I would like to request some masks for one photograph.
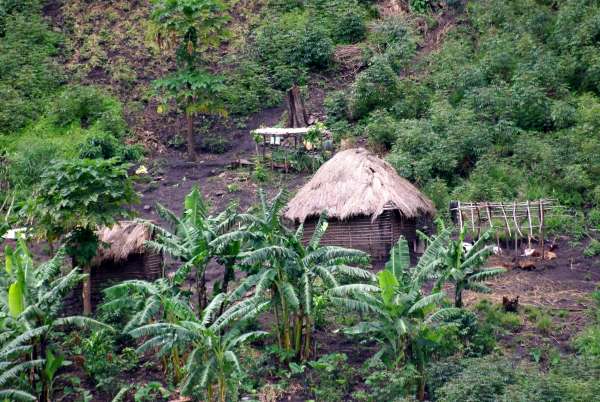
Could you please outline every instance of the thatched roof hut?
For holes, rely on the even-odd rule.
[[[97,232],[100,242],[96,257],[92,261],[89,273],[90,297],[91,307],[94,308],[102,299],[102,290],[116,283],[131,279],[154,280],[162,275],[163,260],[161,255],[147,248],[144,243],[151,238],[151,233],[148,227],[141,223],[132,221],[121,221],[110,228],[102,228]],[[78,286],[66,301],[68,312],[80,312],[84,303],[82,299],[82,287]]]
[[[323,240],[324,243],[356,248],[369,252],[373,258],[374,265],[379,265],[386,260],[391,247],[401,234],[413,243],[413,252],[417,253],[420,247],[416,234],[416,228],[430,225],[431,218],[435,215],[435,209],[432,202],[407,180],[399,176],[391,165],[365,149],[358,148],[341,151],[324,164],[288,204],[285,213],[285,218],[305,225],[305,237],[311,235],[319,215],[325,210],[329,217],[329,228]]]
[[[99,266],[106,262],[117,263],[125,261],[132,255],[146,253],[145,242],[150,239],[150,231],[148,227],[140,223],[132,221],[121,221],[110,228],[106,227],[98,230],[97,234],[100,242],[101,243],[96,256],[92,262],[92,266]]]

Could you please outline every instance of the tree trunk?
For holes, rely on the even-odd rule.
[[[194,134],[193,115],[186,113],[187,131],[187,150],[189,159],[193,161],[197,161],[197,156],[195,146],[194,138]]]
[[[304,102],[301,95],[299,87],[295,85],[287,91],[288,126],[288,127],[293,128],[299,128],[308,126],[308,118],[307,113],[305,109]]]
[[[457,286],[456,290],[455,291],[455,307],[458,308],[462,308],[463,306],[462,293],[462,289]]]
[[[92,312],[91,289],[91,269],[89,265],[90,264],[86,264],[83,269],[84,272],[87,276],[83,283],[83,290],[82,294],[83,302],[84,315],[90,316]]]
[[[198,317],[200,317],[203,311],[207,305],[206,284],[205,272],[205,268],[200,272],[197,268],[196,273],[197,296],[198,304]]]

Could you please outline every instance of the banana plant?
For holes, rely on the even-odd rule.
[[[422,292],[422,285],[438,262],[432,251],[422,257],[415,268],[410,267],[408,244],[402,237],[391,251],[391,258],[384,270],[377,273],[377,284],[352,284],[335,287],[329,291],[331,302],[345,309],[363,313],[370,319],[345,330],[347,334],[372,336],[383,345],[377,355],[390,365],[396,367],[409,363],[414,364],[419,374],[417,396],[419,400],[424,400],[424,392],[426,379],[425,366],[441,336],[443,327],[450,325],[446,321],[461,310],[454,308],[440,308],[446,293],[435,291],[427,295]]]
[[[258,271],[248,277],[233,294],[242,294],[253,288],[255,298],[259,301],[267,299],[275,317],[279,347],[302,360],[308,359],[311,353],[312,337],[314,322],[314,305],[315,287],[325,289],[338,286],[338,277],[343,276],[351,280],[372,280],[373,276],[370,272],[354,265],[362,266],[368,264],[368,256],[365,252],[334,246],[322,246],[320,242],[328,227],[325,213],[320,217],[310,241],[305,245],[303,241],[303,225],[295,233],[291,233],[281,224],[279,211],[284,204],[280,194],[269,204],[261,196],[261,206],[256,225],[260,234],[253,236],[254,248],[241,254],[241,266],[253,268]]]
[[[242,370],[236,352],[240,346],[253,339],[267,335],[264,331],[243,332],[240,325],[240,320],[246,320],[255,316],[266,306],[265,302],[257,304],[242,301],[232,305],[219,315],[220,311],[232,300],[222,293],[215,296],[211,302],[204,310],[200,319],[193,316],[188,320],[177,323],[159,322],[145,325],[130,331],[131,336],[145,340],[136,350],[141,354],[155,350],[158,357],[165,354],[174,347],[185,348],[187,359],[185,365],[186,374],[181,386],[181,394],[210,401],[216,396],[220,402],[225,402],[228,390],[235,386],[234,376]]]
[[[77,269],[73,269],[66,275],[61,275],[61,267],[64,266],[65,253],[63,248],[47,263],[35,266],[24,241],[20,240],[15,249],[7,248],[3,278],[0,281],[6,291],[0,301],[0,388],[0,398],[8,398],[12,400],[38,400],[44,402],[52,400],[52,386],[59,369],[68,363],[63,356],[53,354],[55,350],[59,350],[55,334],[64,328],[73,327],[84,329],[111,329],[113,328],[88,317],[76,316],[61,317],[62,302],[67,293],[85,278]]]
[[[189,301],[181,295],[178,287],[169,278],[160,278],[152,282],[141,280],[131,280],[125,281],[103,290],[105,302],[100,307],[101,311],[106,312],[124,314],[127,320],[123,328],[123,332],[128,332],[143,325],[153,322],[161,321],[171,323],[177,323],[183,320],[188,320],[195,314],[189,308]],[[175,385],[180,382],[182,375],[181,359],[182,355],[178,348],[174,347],[169,354],[162,361],[163,371],[166,375],[171,368]]]
[[[459,308],[463,307],[463,294],[465,290],[483,293],[489,293],[492,291],[483,282],[498,276],[507,271],[501,267],[485,267],[489,257],[493,252],[493,248],[488,244],[492,236],[492,231],[485,232],[466,252],[463,246],[465,238],[468,229],[464,228],[460,232],[458,238],[454,240],[450,238],[444,238],[442,248],[439,252],[441,258],[439,263],[436,267],[436,288],[440,289],[444,283],[450,283],[454,285],[454,301],[455,307]],[[438,240],[434,237],[432,241]]]
[[[205,270],[210,260],[219,256],[212,242],[220,236],[228,232],[236,222],[236,205],[232,204],[226,210],[215,216],[209,214],[209,208],[198,188],[194,187],[184,200],[184,211],[181,217],[159,204],[156,206],[161,217],[167,221],[171,227],[171,231],[162,228],[150,222],[144,222],[150,227],[154,234],[154,239],[147,242],[148,247],[156,251],[168,254],[182,262],[174,278],[174,283],[179,286],[185,281],[191,271],[195,272],[198,312],[198,316],[207,303]]]

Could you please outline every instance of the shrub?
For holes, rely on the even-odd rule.
[[[313,372],[310,376],[311,388],[316,400],[327,401],[336,401],[343,400],[350,387],[350,383],[352,376],[352,367],[347,364],[347,355],[343,353],[332,353],[321,357],[316,361],[312,361],[307,364],[313,368]]]
[[[106,132],[94,130],[79,146],[79,157],[83,159],[105,159],[118,158],[124,161],[137,161],[141,159],[143,155],[143,150],[141,145],[127,145],[122,143],[111,134]]]
[[[297,38],[296,46],[294,50],[295,60],[298,64],[313,68],[318,70],[328,67],[332,59],[333,53],[333,42],[328,36],[327,32],[312,21],[308,21],[307,25],[301,33],[299,38]]]
[[[377,23],[373,27],[372,41],[382,53],[382,57],[392,68],[397,74],[409,63],[416,53],[417,39],[412,28],[409,23],[402,18],[398,17],[388,17]]]
[[[371,145],[382,146],[386,149],[390,149],[397,137],[398,125],[397,121],[388,113],[384,111],[379,110],[374,112],[369,116],[367,125],[365,127],[365,133],[367,136]]]
[[[591,257],[595,256],[600,255],[600,241],[596,240],[597,239],[592,239],[589,243],[587,247],[585,249],[583,253],[586,257]]]
[[[122,136],[127,128],[123,118],[120,103],[109,96],[102,91],[92,86],[72,86],[65,89],[57,98],[54,102],[50,112],[53,122],[56,126],[63,127],[76,123],[82,127],[87,128],[97,123],[98,128],[117,136]]]
[[[399,401],[404,397],[414,394],[417,382],[417,373],[415,367],[411,365],[407,365],[400,369],[390,369],[377,358],[373,358],[366,361],[362,369],[362,373],[365,379],[366,391],[352,394],[356,400],[373,401]]]
[[[366,26],[364,16],[352,9],[350,9],[343,15],[339,19],[333,29],[333,36],[337,42],[346,43],[355,43],[364,39],[366,35]]]
[[[397,95],[399,82],[397,75],[386,61],[381,58],[375,58],[370,66],[364,71],[359,74],[352,88],[352,93],[350,97],[350,113],[353,119],[359,119],[367,114],[376,108],[390,106]]]
[[[517,382],[517,374],[513,365],[508,361],[495,356],[481,358],[465,359],[461,364],[464,368],[459,374],[435,391],[438,401],[443,402],[453,402],[457,401],[468,402],[495,402],[504,392],[506,387]]]
[[[231,144],[229,140],[220,135],[207,135],[203,137],[202,145],[202,149],[208,152],[217,154],[221,154],[226,152],[231,148]]]
[[[21,2],[11,1],[0,1],[0,98],[2,102],[0,109],[0,134],[10,134],[18,131],[39,117],[43,112],[48,95],[54,93],[63,79],[62,71],[52,58],[57,55],[62,39],[60,35],[51,31],[41,16],[41,7],[39,2],[29,0]]]
[[[59,151],[54,143],[48,140],[30,137],[26,137],[16,145],[15,151],[9,157],[10,170],[9,171],[12,183],[28,186],[38,181],[42,173],[51,165],[51,161],[59,156]]]
[[[413,119],[425,117],[429,109],[431,95],[427,87],[410,80],[401,80],[398,85],[398,100],[394,103],[390,109],[396,118],[401,119]]]
[[[306,12],[293,11],[285,14],[275,20],[270,20],[257,29],[254,40],[255,51],[258,61],[266,65],[270,74],[274,79],[277,89],[287,89],[294,83],[299,83],[305,75],[303,69],[310,68],[319,70],[328,67],[332,59],[333,53],[333,43],[327,31],[316,21],[311,20]]]
[[[600,229],[600,208],[594,208],[590,210],[589,209],[587,216],[587,223],[588,221],[590,227],[598,229]]]
[[[334,123],[340,120],[345,120],[348,116],[348,94],[344,91],[334,91],[327,95],[324,101],[324,107],[326,112],[328,124]]]
[[[252,61],[244,61],[233,72],[227,75],[226,89],[224,93],[225,102],[229,113],[233,115],[247,115],[263,108],[276,106],[281,100],[282,96],[280,92],[272,88],[266,69],[262,66]],[[276,86],[286,88],[290,86],[293,80],[285,78],[286,84],[280,83]]]

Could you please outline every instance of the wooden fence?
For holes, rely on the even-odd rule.
[[[499,232],[504,232],[510,239],[514,238],[516,252],[518,239],[527,238],[529,248],[531,248],[531,240],[537,238],[541,246],[543,259],[544,253],[544,229],[545,219],[551,211],[559,207],[551,200],[541,200],[518,202],[471,202],[451,201],[450,206],[451,219],[462,229],[466,228],[472,231],[473,235],[478,238],[482,232],[491,229],[496,231],[496,240],[499,246]]]

